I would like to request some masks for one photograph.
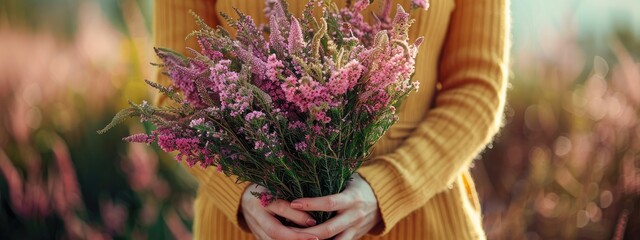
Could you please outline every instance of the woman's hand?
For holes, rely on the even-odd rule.
[[[264,207],[261,205],[260,200],[251,194],[251,192],[264,192],[269,191],[265,188],[254,183],[245,190],[241,200],[241,205],[242,213],[248,226],[256,237],[261,240],[274,239],[288,239],[311,240],[316,240],[319,238],[310,233],[298,232],[294,231],[290,228],[284,226],[279,220],[273,216],[276,215],[283,217],[295,223],[300,226],[308,227],[316,224],[315,220],[304,211],[291,208],[289,202],[282,200],[277,200]]]
[[[291,202],[292,208],[304,211],[324,211],[328,212],[337,211],[337,215],[326,222],[314,227],[302,229],[293,229],[300,232],[312,234],[323,239],[329,238],[336,236],[335,240],[345,240],[358,239],[366,234],[380,221],[381,217],[375,195],[369,184],[356,173],[352,175],[352,179],[348,184],[345,190],[341,193],[323,197],[298,199]]]

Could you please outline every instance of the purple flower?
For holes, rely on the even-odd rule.
[[[305,151],[307,149],[307,145],[306,142],[300,142],[295,144],[295,149],[298,151]]]
[[[212,60],[218,60],[222,58],[223,57],[222,53],[216,50],[212,44],[208,39],[201,37],[197,37],[197,41],[201,49],[201,53]]]
[[[265,148],[266,144],[262,141],[255,141],[254,144],[254,149],[257,150],[261,150]]]
[[[162,60],[165,68],[174,86],[178,88],[185,96],[185,100],[192,105],[198,108],[207,106],[200,98],[196,84],[197,80],[205,79],[208,74],[208,70],[205,64],[196,60],[190,60],[181,56],[174,52],[169,50],[156,48],[156,53]]]
[[[178,151],[176,158],[177,161],[181,161],[186,159],[187,163],[191,168],[199,159],[203,153],[207,153],[208,151],[200,146],[200,141],[194,131],[190,131],[186,129],[164,127],[160,127],[153,132],[157,137],[157,142],[163,151],[168,152]]]
[[[241,83],[239,74],[230,70],[229,66],[232,62],[228,60],[221,60],[216,65],[211,68],[210,80],[212,84],[212,89],[220,96],[220,106],[221,110],[229,111],[231,116],[235,117],[240,115],[247,111],[253,102],[253,92]]]
[[[253,111],[249,113],[245,116],[245,121],[250,122],[255,119],[257,119],[261,118],[265,116],[264,112],[258,111]]]
[[[281,24],[285,24],[285,26],[290,26],[289,22],[285,22],[287,18],[281,18],[276,15],[271,15],[270,20],[270,32],[271,30],[270,37],[270,47],[281,57],[286,57],[288,48],[285,38],[282,31],[280,29]]]
[[[413,44],[409,44],[408,29],[412,22],[408,14],[400,6],[394,18],[390,20],[391,0],[386,2],[372,24],[366,21],[363,12],[369,7],[371,0],[355,0],[350,8],[337,9],[320,0],[310,0],[300,18],[294,17],[280,0],[269,0],[266,9],[269,21],[269,40],[264,39],[265,26],[256,27],[253,18],[237,11],[239,18],[234,20],[224,16],[237,31],[234,37],[222,29],[205,27],[195,33],[201,51],[191,50],[194,56],[189,59],[169,50],[158,49],[157,53],[163,61],[165,70],[173,82],[171,87],[154,86],[181,105],[168,107],[135,106],[122,113],[136,115],[156,125],[157,129],[150,134],[137,134],[127,137],[127,141],[148,143],[156,141],[164,152],[176,152],[176,161],[186,161],[189,166],[198,165],[203,168],[215,165],[219,172],[238,176],[239,180],[261,183],[272,191],[254,194],[264,207],[276,198],[293,199],[286,194],[294,194],[313,187],[304,185],[318,180],[304,179],[313,176],[317,169],[303,169],[310,164],[300,164],[293,161],[336,159],[337,164],[327,164],[329,174],[345,175],[343,169],[355,170],[372,146],[396,116],[394,106],[411,91],[419,86],[411,80],[420,39]],[[279,189],[282,184],[272,183],[282,177],[282,182],[297,183],[296,189]],[[427,1],[412,0],[412,7],[428,7]],[[322,8],[322,19],[314,18],[315,4]],[[169,87],[181,91],[177,95]],[[285,180],[292,177],[295,181]]]
[[[189,126],[193,128],[194,127],[199,125],[203,125],[205,121],[205,119],[203,118],[197,118],[199,119],[194,119],[190,122]]]
[[[288,128],[292,130],[297,129],[304,129],[306,128],[306,124],[302,122],[298,121],[293,121],[288,123]]]

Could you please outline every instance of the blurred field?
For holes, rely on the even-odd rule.
[[[513,2],[514,47],[512,54],[512,84],[505,116],[506,122],[503,131],[475,164],[474,173],[483,206],[485,228],[490,239],[640,239],[640,136],[640,23],[639,19],[640,3],[629,1],[538,1],[534,2]]]
[[[73,1],[69,0],[35,1],[7,1],[0,4],[0,113],[0,141],[0,239],[51,239],[55,238],[82,239],[190,239],[190,231],[195,183],[170,157],[160,154],[158,150],[141,145],[126,144],[120,139],[131,131],[139,131],[142,125],[135,122],[104,135],[97,135],[96,130],[104,126],[117,110],[125,106],[127,100],[140,101],[150,96],[142,81],[150,75],[150,34],[144,17],[149,11],[150,2],[140,1]]]
[[[153,0],[98,1],[84,0],[0,0],[0,162],[0,239],[190,239],[190,233],[195,182],[174,160],[154,147],[126,144],[119,138],[147,127],[135,121],[103,135],[95,134],[128,100],[137,101],[151,97],[142,80],[153,75],[150,12]],[[629,0],[543,1],[512,1],[513,24],[512,77],[503,130],[472,166],[482,203],[485,229],[490,239],[640,239],[640,66],[640,2]]]

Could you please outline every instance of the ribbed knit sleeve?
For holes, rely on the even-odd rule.
[[[198,50],[196,41],[192,39],[185,41],[185,37],[194,30],[198,29],[194,18],[188,11],[193,10],[211,26],[218,26],[217,16],[215,8],[215,0],[157,0],[154,4],[154,46],[169,48],[185,54],[187,46]],[[212,168],[203,169],[199,167],[195,167],[191,168],[185,165],[185,168],[198,179],[200,194],[205,194],[217,204],[218,209],[225,214],[230,221],[237,226],[243,225],[242,221],[239,221],[239,209],[241,197],[248,183],[240,184],[235,183],[236,178],[230,178]],[[159,68],[156,81],[169,86],[170,81],[166,76],[162,75]],[[166,99],[158,96],[157,103],[162,104]]]
[[[396,149],[390,153],[376,157],[367,165],[362,167],[359,172],[372,187],[377,197],[383,221],[370,232],[375,235],[384,235],[392,229],[396,223],[423,205],[436,194],[446,189],[462,171],[466,169],[474,157],[483,149],[500,127],[505,99],[508,67],[509,27],[508,0],[458,0],[452,13],[446,38],[441,54],[438,70],[438,80],[441,86],[436,95],[434,108],[428,111],[427,115],[412,134]]]

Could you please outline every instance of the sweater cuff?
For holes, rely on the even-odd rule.
[[[405,172],[409,170],[400,168],[394,158],[399,156],[395,154],[387,154],[389,155],[380,156],[373,158],[370,163],[364,165],[357,171],[365,181],[367,181],[373,190],[377,199],[379,210],[381,214],[381,220],[369,233],[369,235],[378,236],[382,236],[388,234],[394,227],[397,223],[422,206],[437,193],[446,188],[446,184],[439,181],[429,180],[418,186],[412,183],[417,179],[413,179]],[[432,176],[437,176],[437,172],[442,172],[447,164],[438,164],[422,174],[419,174],[421,178],[433,179]]]

